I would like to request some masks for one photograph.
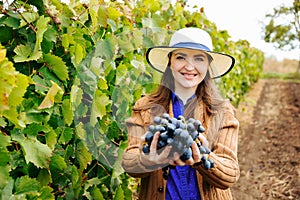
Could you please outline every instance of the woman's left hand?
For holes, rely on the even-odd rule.
[[[201,162],[202,154],[201,154],[199,149],[198,146],[194,140],[191,146],[192,152],[192,156],[188,160],[184,161],[180,159],[180,154],[177,152],[174,153],[174,162],[172,159],[169,164],[174,166],[178,165],[179,166],[189,165],[193,165],[197,163]],[[199,134],[199,136],[198,138],[202,146],[208,148],[209,144],[208,140],[206,138],[203,134]]]
[[[172,159],[169,164],[174,166],[178,165],[179,166],[190,165],[194,165],[196,163],[201,161],[201,155],[198,147],[196,143],[197,142],[193,142],[191,146],[192,151],[192,155],[188,160],[184,161],[183,162],[180,158],[180,154],[177,152],[174,153],[174,162]]]

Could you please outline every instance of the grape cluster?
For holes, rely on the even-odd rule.
[[[200,121],[190,117],[187,121],[183,116],[179,116],[176,118],[171,118],[168,113],[163,113],[162,116],[157,116],[153,118],[154,124],[149,126],[148,130],[145,136],[145,142],[142,151],[147,155],[150,151],[150,147],[153,137],[156,132],[161,132],[158,141],[157,146],[158,154],[166,145],[171,145],[172,149],[169,156],[172,156],[174,152],[178,152],[181,155],[180,158],[183,162],[191,158],[192,154],[191,144],[195,141],[199,149],[201,154],[203,155],[201,159],[203,162],[205,170],[214,167],[214,162],[206,156],[211,152],[208,148],[202,146],[198,138],[200,134],[204,133],[205,129],[202,125]]]

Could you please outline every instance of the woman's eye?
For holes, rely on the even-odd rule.
[[[205,60],[201,57],[197,57],[196,59],[195,57],[195,61],[203,61]]]
[[[179,60],[184,60],[186,58],[182,56],[177,56],[176,59]]]

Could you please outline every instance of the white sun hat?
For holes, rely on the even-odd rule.
[[[169,53],[177,49],[185,48],[204,51],[212,57],[212,61],[209,68],[209,71],[211,78],[218,78],[228,73],[232,68],[234,66],[235,60],[232,56],[223,53],[217,52],[213,52],[212,40],[209,34],[205,31],[201,29],[193,27],[184,28],[179,30],[174,33],[170,41],[169,46],[156,46],[148,49],[146,56],[147,61],[150,65],[152,67],[160,72],[164,72],[169,62]]]

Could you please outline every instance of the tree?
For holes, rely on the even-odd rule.
[[[264,40],[269,43],[274,43],[276,47],[283,50],[287,50],[300,49],[300,0],[294,0],[293,5],[289,6],[282,5],[278,8],[274,8],[272,13],[265,16],[269,20],[266,24],[264,28]],[[300,61],[298,67],[298,73],[300,73]]]

